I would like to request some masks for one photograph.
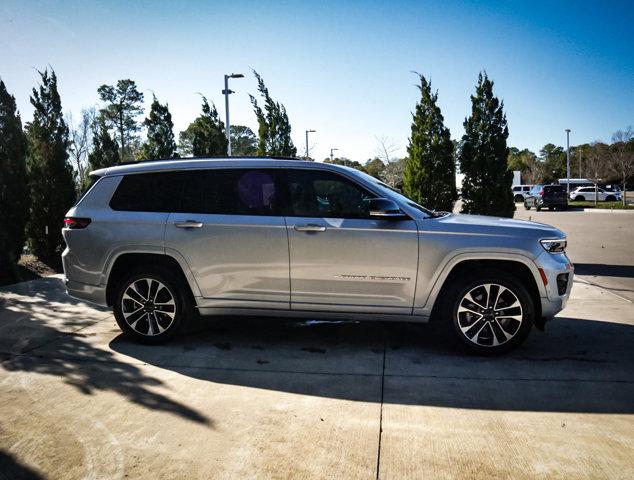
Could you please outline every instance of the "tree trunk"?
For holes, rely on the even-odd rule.
[[[598,201],[598,185],[599,184],[595,183],[595,189],[594,204],[596,208]]]
[[[622,200],[622,203],[625,208],[627,204],[626,197],[627,199],[626,188],[626,177],[624,177],[623,180]]]

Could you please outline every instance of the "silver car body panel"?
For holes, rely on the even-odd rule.
[[[425,321],[430,315],[446,278],[457,264],[471,260],[504,260],[522,263],[530,270],[538,287],[543,317],[551,317],[565,306],[572,284],[572,265],[564,254],[548,254],[539,243],[540,239],[566,237],[562,232],[550,226],[533,222],[480,216],[449,214],[438,218],[419,208],[408,199],[364,173],[336,165],[288,160],[242,159],[201,159],[147,162],[103,169],[92,173],[102,177],[67,215],[94,219],[89,228],[76,230],[62,229],[68,248],[62,253],[67,289],[75,297],[104,305],[106,301],[106,288],[111,270],[120,255],[128,253],[153,253],[171,256],[178,262],[190,286],[198,307],[202,314],[251,314],[329,318],[369,319]],[[239,168],[325,169],[346,177],[377,195],[394,200],[407,216],[401,219],[349,219],[265,216],[243,216],[113,211],[108,204],[123,175],[157,171],[208,169]],[[560,273],[570,273],[567,291],[559,296],[556,279]],[[202,228],[178,228],[174,224],[189,220],[202,222]],[[308,225],[319,227],[310,231],[295,228]],[[548,280],[544,285],[540,269]]]

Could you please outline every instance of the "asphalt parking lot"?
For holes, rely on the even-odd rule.
[[[603,218],[600,213],[525,212],[535,220],[557,225],[569,233],[571,258],[580,265],[604,265],[603,275],[582,275],[575,284],[568,307],[541,332],[534,330],[524,346],[503,358],[470,357],[458,350],[437,325],[269,320],[239,318],[205,319],[169,345],[154,348],[131,343],[121,336],[111,313],[67,298],[59,277],[51,277],[0,289],[0,478],[209,478],[634,478],[634,318],[629,269],[612,276],[613,266],[632,266],[632,214]],[[595,250],[602,239],[587,229],[607,229],[605,248]],[[608,281],[610,291],[590,284]]]

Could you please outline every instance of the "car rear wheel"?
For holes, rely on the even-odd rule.
[[[585,197],[583,196],[578,196],[574,198],[576,199],[574,200],[579,201],[585,201]]]
[[[517,203],[519,203],[523,201],[524,199],[522,195],[517,194],[516,196],[515,194],[514,201]]]
[[[192,308],[192,303],[180,281],[168,272],[148,269],[131,274],[119,284],[114,305],[115,318],[122,331],[127,335],[137,341],[148,344],[156,344],[161,343],[173,337],[183,326],[187,317]]]
[[[513,277],[497,270],[479,275],[469,275],[452,284],[446,297],[444,313],[444,320],[449,322],[455,336],[468,351],[481,354],[501,354],[519,346],[529,335],[535,317],[535,309],[532,298],[526,288]]]
[[[606,202],[612,202],[616,201],[616,198],[614,196],[610,195],[608,195],[605,199]]]

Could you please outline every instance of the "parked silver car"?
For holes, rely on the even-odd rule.
[[[445,322],[465,346],[476,352],[499,353],[521,344],[534,324],[540,327],[565,306],[572,284],[573,268],[564,251],[567,242],[564,233],[548,225],[510,219],[431,212],[371,176],[347,167],[295,160],[234,158],[230,159],[185,159],[124,165],[92,172],[94,184],[68,213],[63,231],[67,247],[62,254],[67,292],[74,297],[112,307],[123,332],[145,343],[157,343],[172,337],[196,310],[202,315],[229,314],[426,322],[431,319]]]

